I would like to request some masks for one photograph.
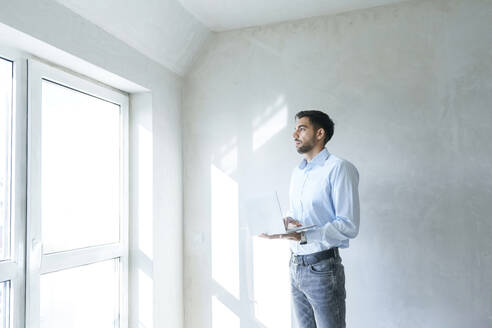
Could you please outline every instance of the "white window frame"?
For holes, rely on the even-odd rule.
[[[120,309],[119,328],[128,328],[128,258],[129,248],[128,239],[129,214],[128,167],[129,157],[128,148],[129,142],[128,95],[122,92],[99,83],[30,58],[28,64],[28,166],[27,203],[27,230],[26,245],[27,249],[26,270],[26,326],[32,328],[38,328],[40,324],[40,275],[47,273],[76,267],[97,262],[119,258],[120,268]],[[120,241],[117,243],[48,254],[43,254],[41,227],[41,204],[40,200],[41,186],[40,181],[41,173],[39,164],[41,159],[41,111],[42,101],[41,86],[43,79],[51,81],[119,105],[121,112],[120,129],[121,133],[120,166],[121,177],[120,212]]]
[[[26,190],[27,180],[26,176],[27,122],[27,62],[25,54],[13,50],[0,47],[0,57],[13,62],[13,91],[11,109],[11,129],[10,133],[11,141],[10,158],[11,186],[10,193],[11,199],[10,203],[11,237],[10,243],[11,259],[0,262],[0,282],[10,281],[10,326],[16,328],[25,328],[25,249],[26,215]]]

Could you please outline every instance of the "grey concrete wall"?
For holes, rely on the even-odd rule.
[[[277,189],[285,207],[290,172],[300,159],[291,140],[295,114],[299,109],[317,108],[326,110],[336,121],[335,137],[328,145],[329,151],[352,161],[360,170],[361,227],[359,236],[342,255],[346,270],[348,327],[492,327],[492,142],[492,1],[443,1],[413,1],[333,16],[216,34],[186,79],[183,100],[185,251],[185,327],[283,327],[289,315],[287,309],[275,312],[275,306],[285,305],[286,244],[269,245],[248,237],[243,227],[248,216],[248,199],[257,192]],[[225,215],[216,212],[217,197],[224,199]],[[260,307],[281,316],[276,323]]]

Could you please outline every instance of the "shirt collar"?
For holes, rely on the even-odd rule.
[[[306,159],[303,159],[299,165],[299,169],[305,169],[308,164],[311,166],[318,165],[322,165],[330,155],[330,154],[326,148],[322,148],[324,149],[319,153],[308,163]]]

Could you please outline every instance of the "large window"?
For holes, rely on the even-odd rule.
[[[11,145],[12,105],[13,83],[13,62],[0,58],[0,261],[10,260],[11,223],[10,216],[11,164]]]
[[[21,79],[19,73],[25,68],[25,64],[20,61],[16,62],[15,56],[10,56],[9,60],[0,56],[0,327],[22,327],[24,323],[23,311],[24,307],[24,254],[25,232],[25,138],[20,137],[26,132],[22,124],[25,117],[25,102],[19,101],[25,93],[15,91]],[[18,107],[23,107],[24,113],[20,112]],[[24,153],[18,150],[24,148]]]
[[[119,241],[120,196],[121,176],[120,162],[121,138],[120,128],[121,110],[120,105],[80,92],[48,80],[42,79],[41,84],[42,97],[41,108],[40,142],[41,152],[41,220],[43,244],[43,251],[47,254],[100,245],[115,243]]]
[[[128,96],[122,92],[42,63],[27,59],[27,55],[0,48],[0,328],[56,328],[61,327],[128,328]]]
[[[110,89],[35,61],[29,61],[29,168],[27,250],[27,322],[30,327],[50,328],[73,327],[110,328],[127,327],[128,235],[128,97],[120,92]]]

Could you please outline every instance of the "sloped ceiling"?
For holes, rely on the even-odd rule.
[[[129,45],[148,57],[164,66],[179,75],[184,75],[198,50],[211,34],[210,30],[201,23],[182,7],[178,1],[173,0],[55,0]]]
[[[213,31],[223,31],[305,18],[319,16],[372,7],[403,1],[402,0],[217,0],[59,0],[54,0],[70,9],[108,32],[150,58],[166,67],[179,75],[185,75],[198,51],[211,35]]]
[[[184,7],[206,26],[213,31],[223,31],[254,26],[258,26],[280,22],[318,16],[326,15],[367,8],[404,1],[405,0],[179,0]]]

